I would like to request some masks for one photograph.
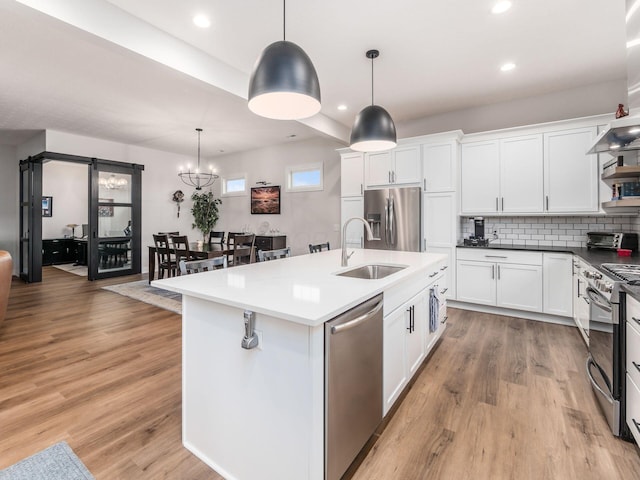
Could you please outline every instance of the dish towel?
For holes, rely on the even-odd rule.
[[[430,289],[429,304],[429,332],[432,333],[436,331],[438,327],[438,320],[439,314],[440,300],[438,294],[438,287],[436,286]]]

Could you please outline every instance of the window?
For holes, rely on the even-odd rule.
[[[323,190],[323,163],[317,163],[298,166],[287,167],[286,171],[287,183],[287,191],[293,192],[296,191],[319,191]]]
[[[238,196],[247,194],[246,181],[246,174],[237,174],[228,176],[222,179],[222,196]]]

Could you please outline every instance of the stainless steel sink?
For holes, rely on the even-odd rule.
[[[364,279],[381,279],[407,268],[407,265],[397,265],[375,264],[371,264],[367,265],[363,265],[340,273],[336,273],[337,276],[343,276]]]

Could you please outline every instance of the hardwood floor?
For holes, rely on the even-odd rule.
[[[100,289],[103,285],[123,282],[119,278],[94,282],[53,268],[44,268],[44,283],[29,285],[13,281],[7,321],[0,325],[0,469],[59,441],[66,440],[97,479],[217,479],[222,478],[181,446],[181,328],[179,315]],[[586,350],[576,329],[524,320],[450,309],[449,329],[353,477],[358,480],[469,479],[640,479],[640,458],[636,446],[613,438],[593,399],[583,371]]]

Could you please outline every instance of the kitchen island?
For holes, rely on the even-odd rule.
[[[156,281],[154,286],[181,293],[183,297],[183,444],[226,479],[306,479],[319,480],[324,478],[324,323],[379,293],[384,293],[384,316],[396,310],[442,275],[446,256],[438,254],[369,250],[356,250],[347,267],[340,267],[340,251],[336,250]],[[407,266],[403,270],[378,280],[343,277],[334,274],[365,264],[375,263]],[[245,310],[254,312],[259,345],[252,349],[242,349]]]

